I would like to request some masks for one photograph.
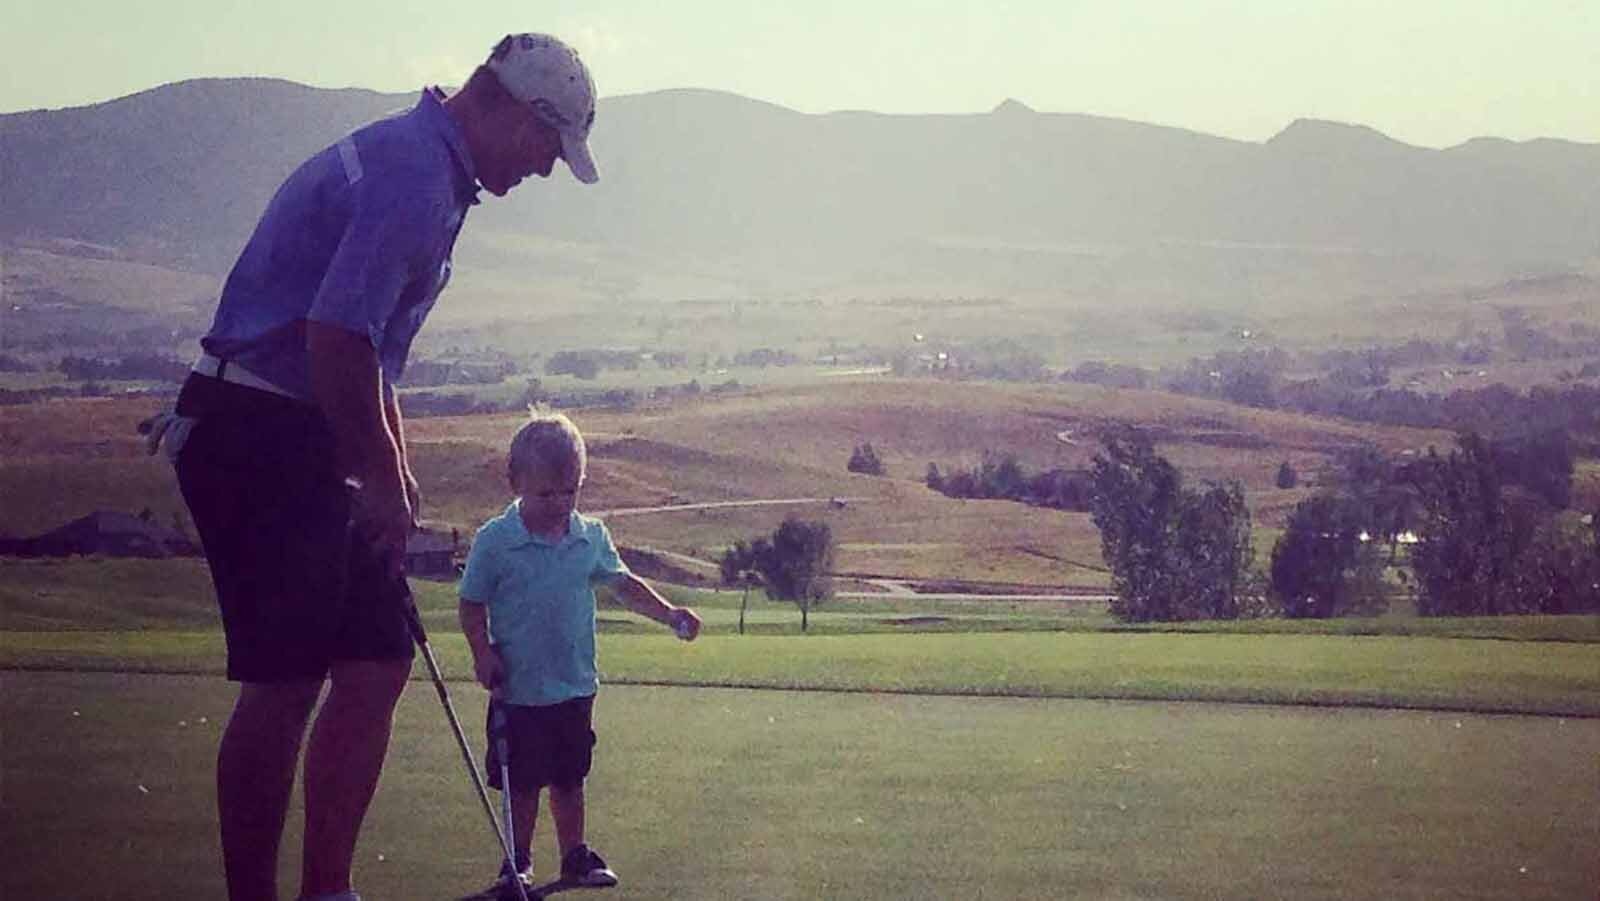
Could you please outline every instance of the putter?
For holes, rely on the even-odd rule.
[[[497,699],[490,698],[490,721],[489,728],[501,776],[502,812],[505,842],[508,848],[515,849],[515,830],[513,814],[512,791],[509,762],[508,720],[503,703]],[[519,898],[523,901],[528,901],[529,897],[516,868],[514,855],[507,858]]]
[[[501,825],[488,794],[486,785],[449,697],[442,674],[430,645],[411,591],[402,573],[399,580],[404,589],[407,624],[414,641],[422,653],[434,687],[439,697],[478,796],[502,849],[507,867],[514,875],[516,871],[514,851],[511,838],[510,783],[505,778],[506,757],[502,753],[501,760],[506,803],[504,830]],[[513,878],[519,901],[530,901],[520,878]],[[498,742],[504,743],[503,734]]]
[[[510,809],[507,805],[505,830],[501,825],[488,794],[486,785],[449,696],[442,673],[431,647],[410,587],[402,566],[394,575],[396,595],[403,600],[402,607],[410,635],[421,653],[478,797],[502,850],[507,867],[516,873],[514,850],[507,833],[511,828]],[[357,520],[352,516],[346,521],[344,541],[345,559],[338,576],[338,597],[343,598],[349,591],[349,561],[360,538]],[[530,901],[520,879],[513,879],[520,901]],[[354,493],[359,487],[359,483],[346,478],[345,488],[354,503]]]

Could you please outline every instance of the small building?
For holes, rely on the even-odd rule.
[[[412,532],[407,540],[405,565],[407,576],[442,581],[453,581],[458,575],[456,560],[460,547],[459,530],[451,529],[448,533],[424,527]]]

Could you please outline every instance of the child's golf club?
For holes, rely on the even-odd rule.
[[[512,827],[508,808],[505,830],[501,826],[487,792],[487,788],[450,699],[440,667],[432,650],[409,584],[402,568],[395,575],[397,595],[396,600],[401,601],[409,633],[420,650],[479,799],[502,850],[506,863],[513,873],[516,869],[513,846],[506,831]],[[340,569],[338,596],[343,598],[348,591],[348,562],[360,537],[357,521],[353,517],[346,522],[344,542],[345,560]],[[514,879],[520,901],[529,901],[520,879]],[[347,479],[345,488],[353,494],[357,486]],[[504,783],[507,787],[509,798],[509,783]]]
[[[510,784],[504,770],[507,758],[503,749],[497,748],[501,760],[503,784],[507,801],[505,825],[503,830],[488,795],[486,786],[452,704],[439,667],[433,653],[408,584],[404,588],[407,623],[413,639],[421,652],[474,785],[477,794],[501,846],[507,866],[514,875],[517,871],[511,835],[510,796]],[[519,877],[512,878],[520,901],[528,901],[528,897]],[[403,574],[399,581],[406,583]],[[503,732],[499,742],[504,743]]]
[[[502,791],[502,815],[505,828],[505,841],[508,847],[514,849],[516,844],[509,759],[508,720],[503,702],[492,698],[489,703],[490,709],[490,724],[489,729],[500,771]],[[509,857],[511,877],[521,901],[527,901],[528,897],[515,863],[514,855]]]

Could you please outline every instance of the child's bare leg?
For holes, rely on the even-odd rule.
[[[574,785],[562,787],[550,786],[550,806],[555,825],[560,854],[564,860],[571,850],[584,843],[585,821],[585,800],[583,782]]]
[[[514,831],[515,851],[520,859],[531,861],[531,852],[533,835],[536,824],[540,799],[540,791],[536,788],[530,791],[512,791],[512,823]]]

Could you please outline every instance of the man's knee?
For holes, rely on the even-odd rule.
[[[299,681],[276,683],[246,682],[241,684],[235,714],[260,723],[304,724],[318,700],[323,684],[322,680],[304,680]]]
[[[402,695],[411,671],[411,660],[393,661],[345,661],[334,664],[331,671],[332,689],[329,700],[387,715]]]

